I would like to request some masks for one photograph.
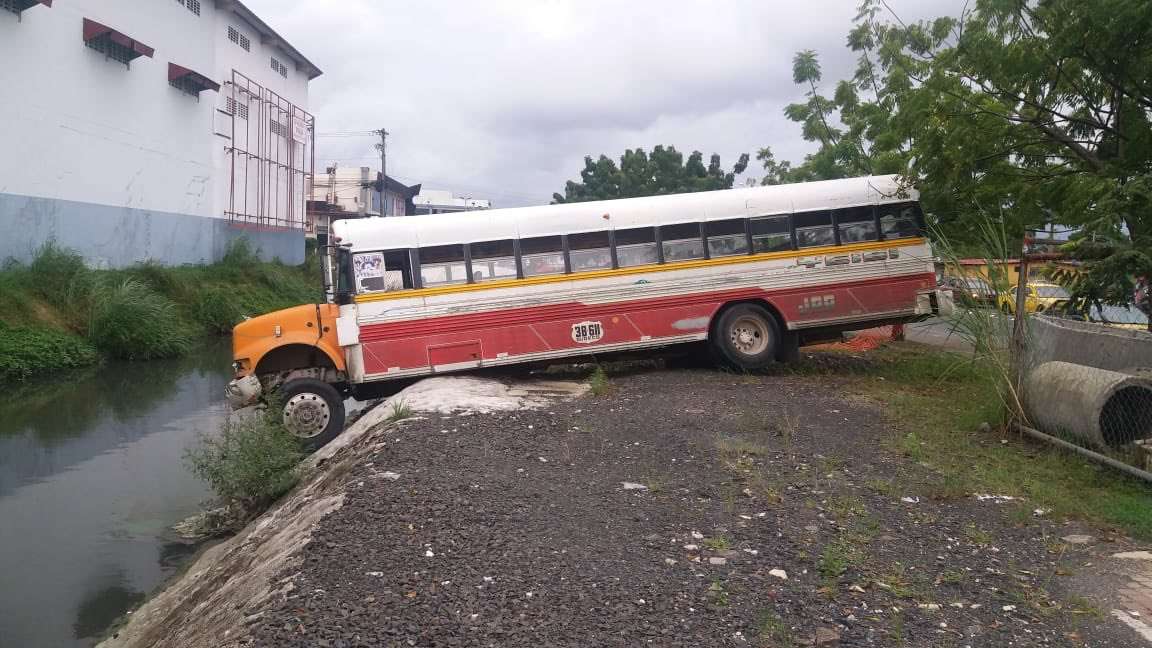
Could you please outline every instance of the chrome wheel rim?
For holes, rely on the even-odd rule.
[[[753,356],[760,354],[767,348],[769,337],[768,325],[761,319],[751,316],[741,316],[734,321],[730,328],[729,338],[733,348],[742,355]]]
[[[295,395],[286,402],[283,409],[283,422],[286,428],[293,434],[304,439],[309,439],[318,436],[327,426],[331,418],[331,411],[326,401],[320,395],[306,392]]]

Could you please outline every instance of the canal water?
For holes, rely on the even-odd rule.
[[[190,558],[195,548],[177,540],[169,526],[197,511],[210,496],[205,487],[183,467],[183,451],[203,433],[214,431],[228,413],[222,394],[229,379],[229,350],[226,340],[204,345],[188,357],[177,360],[111,364],[43,382],[4,387],[0,402],[0,647],[27,648],[89,646],[119,616],[141,600]]]

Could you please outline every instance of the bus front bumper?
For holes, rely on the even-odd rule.
[[[226,388],[226,397],[232,409],[237,410],[255,404],[260,398],[262,394],[262,386],[258,378],[254,375],[248,375],[232,380]]]

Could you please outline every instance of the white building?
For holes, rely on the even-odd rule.
[[[324,202],[337,209],[362,216],[380,216],[380,172],[370,167],[347,167],[329,166],[326,175],[318,176],[313,184],[312,201]],[[420,185],[409,187],[388,176],[385,188],[385,216],[403,216],[410,214],[412,197],[420,191]]]
[[[92,265],[117,267],[149,259],[171,264],[207,262],[219,257],[230,241],[244,234],[268,257],[277,256],[287,262],[302,261],[307,187],[311,180],[314,119],[307,111],[309,81],[322,72],[238,0],[0,0],[0,83],[6,98],[0,102],[0,256],[24,259],[49,238],[83,253]]]
[[[491,209],[491,200],[468,197],[456,197],[452,191],[428,189],[423,189],[420,194],[414,197],[413,201],[417,214],[434,214]]]

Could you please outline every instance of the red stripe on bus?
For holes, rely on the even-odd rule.
[[[765,299],[777,307],[786,320],[804,321],[803,314],[794,312],[789,317],[789,297],[860,288],[873,288],[901,284],[930,282],[917,288],[929,287],[936,280],[933,274],[921,274],[772,290],[751,288],[592,304],[570,302],[487,311],[482,312],[361,325],[360,342],[367,342],[463,332],[479,329],[547,322],[557,320],[587,319],[640,310],[658,310],[752,299]],[[875,308],[864,309],[870,311],[890,310],[878,303]]]

